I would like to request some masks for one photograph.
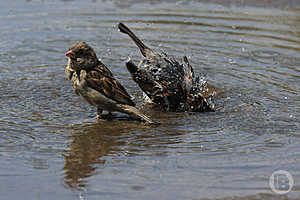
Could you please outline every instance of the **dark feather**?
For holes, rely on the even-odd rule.
[[[119,23],[118,27],[120,31],[121,32],[126,34],[130,36],[130,37],[135,43],[139,48],[143,56],[149,58],[153,54],[152,50],[148,47],[133,33],[125,24],[121,23]]]
[[[179,62],[174,58],[163,52],[154,51],[145,45],[127,26],[122,23],[119,23],[119,30],[123,33],[129,35],[139,48],[145,59],[141,61],[138,67],[137,67],[131,62],[126,63],[127,68],[133,79],[150,99],[156,104],[169,111],[208,111],[211,105],[201,93],[203,88],[196,82],[197,78],[194,74],[193,69],[188,60],[187,57],[184,57],[184,63]]]

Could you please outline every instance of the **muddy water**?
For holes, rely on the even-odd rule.
[[[183,199],[223,198],[250,199],[285,199],[272,192],[269,186],[269,178],[275,170],[287,170],[294,178],[294,187],[286,196],[290,199],[299,199],[300,163],[300,115],[300,5],[292,1],[275,1],[274,5],[261,0],[258,7],[253,3],[243,4],[239,1],[223,1],[222,6],[218,1],[208,4],[201,2],[189,3],[185,1],[171,2],[138,3],[119,1],[19,1],[1,1],[0,24],[1,29],[0,52],[0,189],[1,199]],[[202,73],[217,89],[219,96],[214,100],[219,111],[212,113],[165,113],[143,109],[154,119],[162,122],[162,126],[152,127],[132,120],[118,113],[115,119],[95,121],[95,109],[86,104],[74,93],[70,82],[65,79],[64,68],[66,63],[65,52],[70,45],[79,40],[84,40],[94,47],[99,57],[108,64],[113,73],[135,98],[137,102],[141,102],[141,92],[125,69],[124,62],[129,56],[137,62],[142,57],[130,39],[117,31],[116,24],[120,21],[125,22],[151,47],[160,48],[177,57],[188,56],[197,73]]]

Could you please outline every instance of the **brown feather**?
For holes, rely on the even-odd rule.
[[[111,99],[116,101],[118,103],[125,104],[133,106],[135,106],[135,104],[131,99],[130,95],[129,95],[124,87],[115,79],[110,71],[105,65],[101,63],[101,64],[89,71],[88,71],[86,79],[88,86],[96,90],[107,97]]]
[[[76,93],[82,96],[86,101],[92,105],[97,107],[97,115],[99,118],[103,110],[107,110],[109,112],[115,111],[129,114],[145,121],[149,123],[155,123],[149,118],[143,114],[134,107],[135,103],[131,99],[125,88],[116,80],[111,72],[102,62],[98,60],[96,54],[92,48],[84,42],[77,42],[71,46],[67,52],[65,56],[69,57],[67,66],[64,72],[67,74],[68,78],[72,80],[74,89]]]

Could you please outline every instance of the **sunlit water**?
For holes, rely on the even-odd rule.
[[[1,29],[0,52],[0,189],[1,199],[177,199],[230,198],[237,195],[241,199],[278,199],[284,198],[273,193],[269,186],[269,178],[275,170],[286,170],[292,174],[295,184],[288,198],[299,198],[300,182],[300,95],[300,9],[284,4],[262,8],[255,7],[179,2],[149,4],[118,1],[1,1],[0,24]],[[218,111],[211,113],[162,113],[145,109],[143,110],[154,119],[163,123],[157,127],[150,127],[119,114],[111,121],[95,121],[95,109],[83,102],[74,92],[70,82],[65,78],[64,69],[66,62],[65,52],[71,44],[82,39],[92,45],[103,62],[109,65],[113,73],[135,98],[137,102],[141,102],[141,92],[126,70],[124,62],[129,56],[136,62],[141,59],[140,52],[128,37],[118,32],[116,26],[119,21],[125,22],[151,47],[160,48],[177,57],[188,56],[197,73],[202,73],[217,90],[218,96],[215,100]]]

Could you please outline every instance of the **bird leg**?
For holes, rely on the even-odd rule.
[[[96,119],[97,120],[101,119],[102,115],[103,109],[97,108],[97,112]]]
[[[105,119],[111,119],[115,116],[111,113],[113,112],[110,112],[109,110],[107,114],[103,114],[103,109],[97,108],[97,111],[96,120]]]

